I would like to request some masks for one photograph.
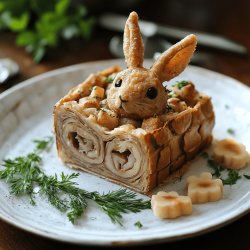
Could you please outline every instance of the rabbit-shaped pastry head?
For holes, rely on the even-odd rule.
[[[117,74],[107,95],[107,101],[109,108],[121,116],[136,119],[142,119],[150,117],[156,114],[161,114],[166,110],[167,94],[162,84],[164,81],[168,81],[181,73],[186,67],[196,47],[197,40],[195,35],[190,35],[179,42],[163,53],[149,70],[143,67],[144,53],[143,43],[138,23],[138,16],[136,12],[131,12],[125,25],[123,47],[127,69],[124,70]]]

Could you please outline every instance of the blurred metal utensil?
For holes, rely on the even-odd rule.
[[[5,59],[0,59],[0,84],[2,84],[8,80],[11,77],[15,75],[19,72],[19,68],[18,64],[11,59],[7,58],[3,58]]]
[[[157,52],[161,53],[173,45],[172,44],[163,39],[159,38],[146,38],[148,39],[143,38],[144,44],[144,57],[147,58],[153,58],[153,57],[156,51]],[[115,36],[113,37],[112,37],[109,44],[109,48],[112,54],[117,57],[122,58],[124,57],[123,50],[123,38],[120,36]]]
[[[155,35],[161,35],[180,40],[189,34],[193,34],[197,35],[198,39],[198,44],[208,47],[214,48],[226,51],[228,51],[240,54],[247,54],[247,49],[242,45],[229,39],[219,35],[210,34],[203,32],[182,29],[175,27],[163,25],[159,25],[155,23],[146,21],[139,20],[140,29],[142,34],[147,37],[151,37]],[[127,19],[127,17],[120,15],[107,13],[101,16],[98,21],[99,25],[108,29],[116,31],[123,32],[125,23]]]
[[[146,39],[143,36],[144,46],[144,57],[147,58],[151,59],[151,58],[155,59],[163,52],[172,46],[173,45],[164,39],[155,37],[150,37]],[[111,53],[115,56],[119,58],[123,58],[124,57],[123,48],[123,37],[121,36],[113,36],[110,41],[109,46]],[[203,62],[209,63],[209,61],[211,61],[210,55],[208,53],[200,52],[196,52],[193,56],[191,60],[191,64],[202,65],[205,63]]]

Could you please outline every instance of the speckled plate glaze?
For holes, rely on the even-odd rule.
[[[36,234],[57,240],[80,244],[109,246],[143,244],[175,240],[194,236],[217,228],[236,219],[250,211],[250,181],[242,178],[235,186],[226,186],[223,199],[217,202],[200,205],[194,205],[192,215],[173,220],[161,220],[156,218],[150,209],[137,214],[132,213],[124,215],[124,226],[115,225],[91,202],[86,212],[75,226],[68,221],[65,215],[60,213],[42,198],[38,197],[36,206],[32,206],[25,197],[17,198],[10,195],[8,186],[1,180],[0,185],[0,218],[20,228]],[[32,140],[52,134],[52,114],[53,106],[58,99],[65,95],[68,90],[85,79],[89,74],[113,65],[119,65],[124,66],[123,60],[110,60],[77,65],[60,69],[35,77],[16,86],[0,95],[0,161],[6,158],[10,158],[22,155],[32,151],[33,147]],[[219,139],[230,137],[227,131],[228,127],[235,130],[235,139],[245,144],[250,151],[250,89],[232,78],[197,67],[189,66],[181,75],[174,80],[192,80],[199,90],[206,93],[212,97],[216,115],[216,125],[214,131],[214,138]],[[207,169],[205,160],[198,157],[188,165],[190,166],[182,179],[171,179],[160,188],[167,191],[175,190],[185,195],[185,178],[192,174],[198,174]],[[119,186],[81,171],[78,181],[80,187],[90,191],[106,192],[120,188]],[[43,154],[45,171],[49,174],[59,173],[63,171],[68,174],[74,172],[62,164],[57,158],[55,145],[51,152]],[[133,225],[139,219],[143,225],[143,229],[139,229]],[[250,175],[250,166],[241,171]],[[146,65],[150,66],[151,62],[147,60]]]

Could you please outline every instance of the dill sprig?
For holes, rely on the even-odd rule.
[[[12,160],[10,159],[4,160],[3,165],[5,169],[0,171],[0,178],[6,180],[6,182],[10,184],[11,194],[19,196],[26,194],[30,197],[30,201],[33,205],[35,204],[34,197],[34,187],[36,179],[41,173],[39,166],[42,160],[40,156],[34,153],[31,153],[26,156],[22,157],[18,157]]]
[[[151,208],[150,201],[145,201],[141,199],[137,199],[135,193],[130,191],[126,189],[120,189],[115,191],[111,191],[106,194],[104,194],[100,195],[100,194],[96,192],[92,192],[90,195],[92,196],[89,198],[96,202],[99,206],[109,217],[113,223],[117,223],[121,225],[122,225],[121,221],[122,217],[121,213],[126,213],[131,212],[135,213],[139,212],[144,209],[149,209]]]
[[[93,200],[101,209],[105,213],[106,213],[113,223],[117,223],[122,226],[122,213],[132,212],[136,213],[142,210],[151,208],[149,199],[147,201],[137,198],[135,193],[125,189],[120,189],[115,191],[111,191],[106,194],[101,194],[97,192],[89,192],[78,187],[75,180],[79,175],[79,173],[74,173],[67,175],[62,172],[59,177],[57,174],[49,176],[42,171],[42,159],[39,154],[50,149],[53,143],[53,137],[47,137],[43,140],[34,140],[35,146],[33,153],[28,154],[25,156],[4,160],[3,165],[4,169],[0,171],[0,179],[4,179],[10,185],[11,193],[17,196],[28,195],[30,199],[30,204],[35,205],[35,198],[37,194],[39,194],[47,198],[49,203],[60,211],[66,213],[69,220],[73,223],[85,212],[88,204],[87,200]]]
[[[87,207],[86,194],[87,193],[75,186],[78,184],[72,180],[76,178],[80,175],[77,173],[73,173],[69,175],[65,175],[62,171],[60,178],[60,180],[56,174],[53,176],[48,176],[44,174],[40,177],[37,181],[40,187],[40,193],[45,196],[47,196],[49,202],[56,208],[62,212],[67,212],[67,216],[69,220],[73,223],[75,223],[76,219],[82,215]]]

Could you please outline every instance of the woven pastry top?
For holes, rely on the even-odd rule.
[[[165,110],[160,114],[155,114],[151,117],[143,119],[128,118],[111,110],[108,105],[107,100],[108,91],[117,73],[121,71],[120,67],[116,66],[109,68],[95,74],[91,74],[85,81],[74,88],[55,105],[59,106],[69,102],[73,105],[92,121],[108,130],[112,130],[124,124],[131,124],[135,129],[140,128],[148,132],[152,132],[157,129],[162,127],[170,121],[175,120],[175,130],[180,131],[184,129],[180,128],[185,125],[184,118],[188,116],[186,114],[198,109],[202,105],[202,111],[209,117],[213,111],[211,106],[210,97],[198,92],[192,82],[188,81],[184,81],[176,82],[176,84],[165,88],[167,99]],[[177,126],[177,120],[179,123]]]

